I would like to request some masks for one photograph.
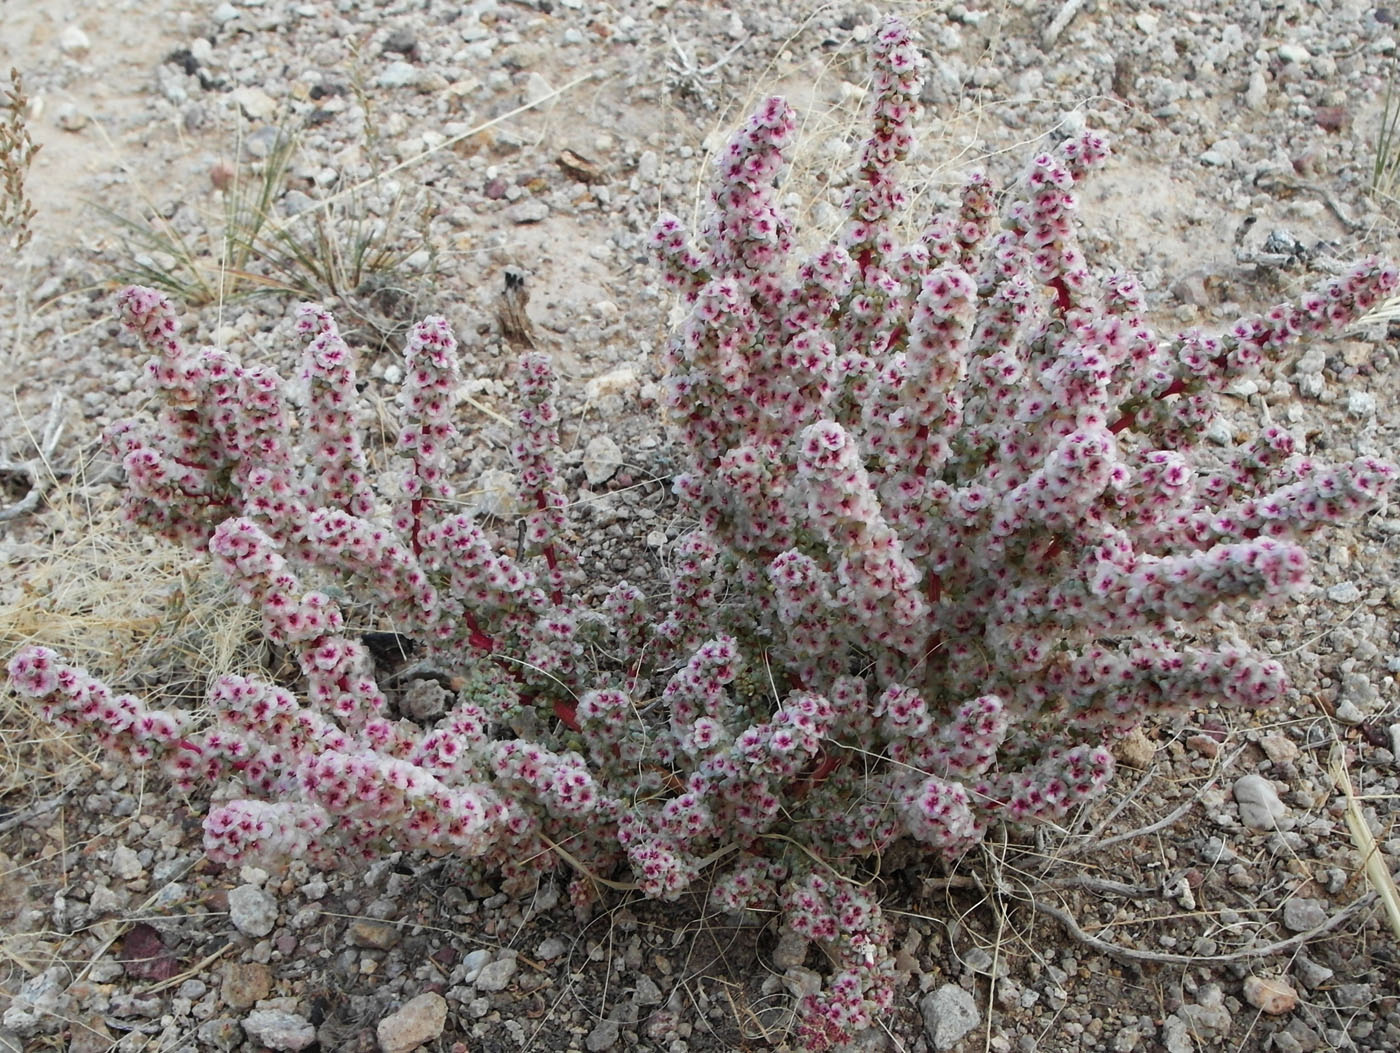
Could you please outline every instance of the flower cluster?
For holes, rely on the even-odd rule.
[[[669,551],[669,593],[618,581],[595,606],[578,598],[550,363],[537,353],[520,359],[520,435],[512,450],[524,519],[517,531],[450,509],[457,340],[441,318],[413,330],[399,408],[398,472],[372,482],[361,440],[352,355],[324,310],[306,306],[298,317],[307,348],[295,386],[219,351],[186,348],[169,304],[148,289],[122,293],[121,316],[154,357],[148,378],[160,415],[112,428],[134,521],[207,553],[301,670],[299,690],[229,675],[211,684],[207,726],[119,694],[40,647],[12,658],[10,679],[49,719],[87,732],[131,762],[158,762],[182,791],[219,787],[205,825],[207,851],[221,862],[303,857],[322,865],[406,847],[468,859],[522,891],[561,863],[576,871],[570,900],[582,907],[609,885],[672,899],[709,871],[718,908],[779,911],[789,939],[820,944],[833,968],[825,987],[802,998],[802,1040],[815,1049],[869,1025],[895,994],[889,932],[865,879],[897,843],[953,859],[977,844],[994,823],[1055,821],[1100,793],[1112,775],[1110,741],[1152,715],[1219,701],[1257,707],[1287,690],[1279,663],[1234,644],[1219,626],[1230,608],[1287,602],[1308,586],[1307,535],[1379,507],[1397,470],[1373,458],[1321,464],[1282,428],[1204,456],[1201,447],[1221,389],[1296,340],[1345,325],[1398,286],[1395,267],[1372,259],[1301,298],[1217,333],[1155,334],[1135,279],[1095,273],[1077,241],[1078,186],[1108,157],[1104,140],[1087,132],[1037,154],[998,217],[990,180],[973,175],[945,213],[914,231],[897,168],[910,155],[922,60],[905,27],[889,21],[875,34],[872,124],[846,198],[849,220],[832,242],[802,256],[774,186],[797,129],[782,99],[767,100],[719,158],[710,210],[696,238],[669,216],[653,232],[665,278],[690,307],[668,350],[667,406],[684,465],[674,485],[694,529]],[[445,714],[419,724],[401,717],[339,604],[346,597],[419,645],[437,683],[451,686]]]

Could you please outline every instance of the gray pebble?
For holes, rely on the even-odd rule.
[[[1252,829],[1263,831],[1286,828],[1280,820],[1287,820],[1288,809],[1280,799],[1271,781],[1257,774],[1241,776],[1234,784],[1233,793],[1238,806],[1242,822]],[[1291,826],[1291,820],[1285,824]]]
[[[417,46],[416,35],[412,29],[405,27],[401,27],[392,31],[384,44],[384,51],[407,54],[415,50]]]
[[[60,34],[58,38],[58,47],[64,54],[76,57],[80,57],[87,54],[91,48],[91,43],[89,37],[82,29],[75,25],[68,25]]]
[[[224,1051],[230,1051],[240,1044],[243,1036],[238,1024],[235,1020],[229,1017],[217,1017],[201,1023],[196,1032],[202,1048]]]
[[[1304,955],[1300,955],[1295,958],[1293,965],[1293,973],[1301,984],[1311,989],[1315,989],[1330,981],[1335,975],[1333,970],[1314,961]]]
[[[510,206],[505,209],[505,216],[510,222],[520,225],[535,223],[542,221],[549,215],[550,208],[546,202],[536,199],[530,199]]]
[[[278,913],[276,900],[264,890],[254,885],[243,885],[229,891],[228,898],[230,920],[238,931],[249,937],[262,937],[271,932],[276,922]]]
[[[1336,584],[1327,589],[1327,597],[1331,602],[1346,604],[1354,603],[1360,600],[1362,596],[1360,589],[1355,583],[1349,581]]]
[[[620,1026],[618,1022],[610,1019],[603,1019],[589,1033],[585,1039],[585,1046],[592,1053],[599,1053],[612,1047],[616,1042],[620,1034]]]
[[[1256,69],[1251,74],[1245,94],[1246,105],[1253,111],[1262,112],[1267,108],[1267,96],[1268,84],[1263,69]]]
[[[1296,373],[1300,376],[1318,376],[1322,374],[1326,364],[1326,353],[1322,349],[1315,347],[1303,354],[1296,364]]]
[[[299,1015],[278,1010],[255,1010],[242,1020],[243,1030],[248,1036],[273,1050],[283,1050],[295,1053],[311,1045],[316,1039],[316,1030],[309,1020]]]
[[[1349,414],[1357,418],[1375,417],[1377,410],[1377,403],[1375,395],[1366,391],[1355,390],[1348,393],[1346,409]]]
[[[660,1005],[663,1000],[663,995],[658,985],[649,976],[641,975],[638,979],[634,999],[636,1005],[641,1006]]]
[[[952,1049],[961,1039],[980,1023],[980,1012],[972,995],[955,984],[946,984],[927,995],[920,1002],[920,1012],[923,1017],[928,1038],[935,1050],[944,1051]]]
[[[615,440],[604,434],[595,436],[587,445],[584,451],[582,464],[586,478],[590,486],[596,487],[606,482],[613,477],[621,466],[623,458],[621,449]]]
[[[497,961],[492,962],[482,967],[476,977],[475,985],[479,991],[496,992],[506,989],[518,968],[515,958],[503,958]]]
[[[407,1053],[437,1038],[444,1030],[448,1007],[443,996],[434,992],[427,992],[412,999],[396,1011],[379,1022],[376,1033],[382,1053]]]
[[[142,876],[144,869],[136,852],[126,845],[117,845],[112,851],[112,869],[115,876],[124,881],[131,881]]]
[[[538,945],[535,956],[542,961],[552,961],[563,955],[567,949],[567,942],[558,937],[548,937]]]
[[[1161,1031],[1161,1042],[1167,1053],[1196,1053],[1197,1047],[1191,1035],[1188,1024],[1179,1016],[1174,1013],[1164,1021]]]
[[[391,88],[408,86],[415,83],[419,74],[418,69],[408,62],[402,61],[395,61],[388,64],[376,79],[376,84],[381,87]]]
[[[1232,1015],[1223,1003],[1223,993],[1217,984],[1205,984],[1198,993],[1196,1003],[1182,1006],[1177,1014],[1197,1039],[1208,1042],[1219,1042],[1228,1036],[1232,1023]]]
[[[1341,700],[1349,701],[1364,710],[1378,707],[1380,699],[1379,691],[1365,673],[1353,672],[1343,674],[1340,695]]]
[[[1344,699],[1337,704],[1334,716],[1341,723],[1354,726],[1362,723],[1365,719],[1365,714],[1351,699]]]

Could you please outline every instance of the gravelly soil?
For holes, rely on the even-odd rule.
[[[106,423],[139,407],[138,366],[110,316],[112,275],[139,262],[199,288],[219,281],[203,240],[224,223],[226,203],[296,134],[275,207],[283,217],[340,190],[330,244],[350,244],[354,216],[383,224],[397,266],[322,293],[362,341],[366,394],[390,424],[397,336],[420,313],[446,313],[463,337],[477,407],[510,413],[509,361],[497,319],[507,269],[527,277],[529,325],[565,376],[569,471],[585,558],[603,580],[659,570],[676,523],[656,364],[671,308],[645,250],[645,232],[661,210],[693,215],[711,154],[757,98],[782,92],[804,113],[802,145],[785,190],[810,229],[830,229],[858,124],[874,5],[561,0],[199,4],[4,0],[0,63],[23,69],[40,156],[29,184],[39,213],[27,253],[0,263],[0,342],[10,410],[0,422],[0,461],[30,459],[55,392],[66,430],[47,458],[57,474],[40,509],[1,525],[6,652],[27,638],[63,644],[121,687],[196,698],[212,663],[237,660],[247,625],[196,565],[133,541],[111,524],[115,485],[92,441]],[[1399,518],[1384,514],[1321,541],[1311,600],[1240,627],[1287,661],[1296,688],[1287,707],[1254,716],[1208,711],[1125,742],[1115,791],[1068,830],[1006,833],[950,875],[915,862],[882,876],[905,977],[895,1009],[857,1048],[936,1049],[934,991],[969,991],[976,1018],[951,1048],[1010,1050],[1388,1050],[1400,1048],[1396,944],[1367,886],[1328,764],[1337,746],[1389,868],[1397,867]],[[706,914],[702,898],[665,907],[621,900],[580,921],[552,884],[520,903],[439,863],[394,858],[359,874],[227,872],[199,856],[200,809],[74,745],[31,742],[40,730],[7,701],[0,825],[0,1050],[379,1049],[376,1026],[407,1001],[434,991],[447,999],[436,1050],[738,1050],[782,1045],[790,1000],[773,960],[777,934]],[[1400,10],[1348,0],[1090,3],[900,4],[931,61],[914,188],[934,201],[978,167],[1005,183],[1042,137],[1085,123],[1109,133],[1116,156],[1084,194],[1081,211],[1095,265],[1140,273],[1162,328],[1219,322],[1283,298],[1366,251],[1397,253],[1395,216],[1365,195]],[[1330,459],[1393,452],[1400,423],[1396,337],[1378,324],[1269,368],[1231,404],[1238,429],[1281,420]],[[186,331],[287,371],[298,352],[287,321],[296,296],[268,294],[189,307]],[[475,411],[457,454],[464,479],[506,466],[507,429]],[[1267,779],[1289,813],[1276,830],[1245,826],[1233,787],[1252,773]],[[186,239],[203,269],[182,269],[179,254],[137,245],[96,204]],[[589,487],[582,452],[604,434],[627,453],[622,473]],[[12,472],[0,481],[17,498],[29,480]]]

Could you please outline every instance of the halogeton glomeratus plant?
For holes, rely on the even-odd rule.
[[[455,482],[447,454],[459,377],[454,336],[440,317],[421,322],[408,341],[396,482],[382,493],[367,474],[350,353],[324,310],[303,308],[306,357],[293,384],[222,352],[185,346],[170,304],[148,289],[125,291],[123,319],[154,356],[148,380],[165,409],[108,436],[126,467],[132,520],[203,551],[262,614],[265,635],[297,657],[303,680],[298,693],[255,677],[224,676],[211,686],[207,718],[150,708],[36,646],[10,661],[12,682],[53,720],[97,736],[109,750],[162,767],[181,791],[218,787],[204,826],[208,855],[227,864],[301,857],[321,865],[408,849],[473,860],[519,892],[566,865],[581,905],[605,882],[670,899],[705,875],[717,905],[779,911],[787,933],[825,949],[830,975],[800,1006],[801,1041],[814,1050],[867,1027],[894,997],[893,951],[869,875],[897,844],[953,860],[998,823],[1055,820],[1102,791],[1114,768],[1106,745],[1150,716],[1214,702],[1264,706],[1286,691],[1280,663],[1227,642],[1219,611],[1286,602],[1308,584],[1307,535],[1378,507],[1396,470],[1371,458],[1324,465],[1276,427],[1207,460],[1200,453],[1221,390],[1294,342],[1348,325],[1397,286],[1396,268],[1372,259],[1303,298],[1215,333],[1154,334],[1136,280],[1092,271],[1076,238],[1077,187],[1108,155],[1102,137],[1083,133],[1037,155],[999,213],[988,180],[972,177],[953,209],[901,242],[909,202],[897,173],[911,146],[922,60],[903,25],[888,21],[875,38],[872,120],[838,240],[804,256],[773,189],[796,131],[793,110],[777,97],[765,102],[719,157],[708,216],[696,236],[664,217],[652,236],[667,279],[690,307],[668,350],[668,409],[685,466],[674,485],[696,529],[676,543],[667,598],[654,606],[638,584],[618,581],[595,610],[575,598],[580,569],[567,540],[568,501],[555,469],[559,424],[551,365],[536,352],[520,359],[520,437],[512,450],[526,519],[523,550],[451,505]],[[348,633],[333,593],[371,604],[460,687],[431,727],[391,718],[362,642]],[[530,738],[513,732],[522,711],[535,710]]]

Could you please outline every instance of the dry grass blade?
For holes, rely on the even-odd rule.
[[[1353,331],[1357,331],[1377,325],[1392,324],[1400,320],[1400,297],[1395,297],[1386,301],[1361,318],[1349,328]]]
[[[1400,56],[1392,58],[1389,76],[1387,80],[1379,129],[1377,135],[1370,190],[1379,199],[1394,203],[1400,190]]]
[[[1345,761],[1345,747],[1339,742],[1334,742],[1329,753],[1329,766],[1335,786],[1344,794],[1346,806],[1345,818],[1354,844],[1361,857],[1368,880],[1383,904],[1393,934],[1400,940],[1400,894],[1362,812],[1360,802],[1355,793]]]

